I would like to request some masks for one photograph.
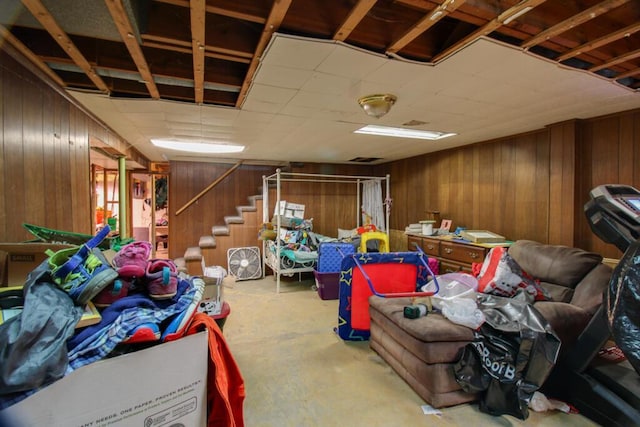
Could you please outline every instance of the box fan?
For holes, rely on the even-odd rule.
[[[262,278],[261,261],[261,257],[259,247],[244,247],[242,248],[231,248],[227,250],[228,266],[228,272],[238,280],[247,280]]]

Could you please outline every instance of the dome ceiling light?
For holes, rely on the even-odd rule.
[[[390,94],[375,94],[364,96],[358,99],[358,104],[362,107],[366,114],[372,117],[380,118],[388,113],[392,105],[397,101],[397,96]]]

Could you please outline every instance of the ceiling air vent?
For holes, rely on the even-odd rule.
[[[357,157],[349,160],[350,162],[367,163],[371,163],[380,160],[382,160],[382,158],[368,157]]]
[[[404,126],[419,126],[428,124],[428,122],[426,122],[418,120],[411,120],[402,124]]]

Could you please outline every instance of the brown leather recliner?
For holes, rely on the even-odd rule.
[[[403,308],[412,302],[407,298],[381,298],[373,295],[369,300],[371,321],[371,330],[370,346],[428,403],[436,408],[450,406],[475,400],[477,396],[464,392],[456,381],[452,367],[460,357],[462,348],[473,339],[472,331],[468,328],[451,322],[440,314],[432,313],[417,319],[404,319]],[[603,263],[600,255],[575,248],[557,245],[549,245],[527,240],[518,240],[509,249],[509,253],[527,273],[539,281],[552,297],[552,301],[540,301],[533,304],[547,319],[562,342],[560,358],[570,349],[601,303],[603,294],[611,276],[612,269]]]

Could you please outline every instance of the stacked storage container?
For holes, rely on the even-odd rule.
[[[355,253],[355,247],[352,243],[344,242],[321,242],[318,248],[318,260],[316,268],[314,272],[318,293],[321,299],[326,300],[339,299],[339,284],[341,264],[343,257]]]

